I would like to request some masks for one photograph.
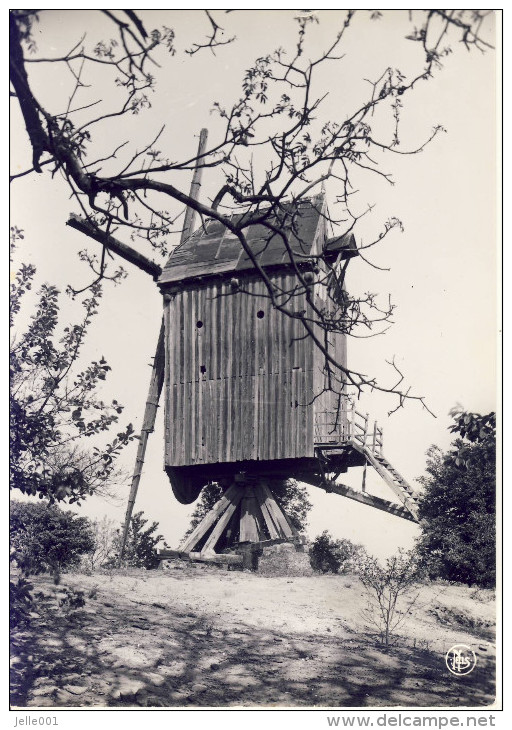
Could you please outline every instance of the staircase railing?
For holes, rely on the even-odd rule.
[[[369,413],[365,414],[357,410],[353,401],[346,404],[335,411],[320,411],[315,414],[315,442],[326,444],[340,444],[352,441],[371,450],[374,454],[382,454],[383,446],[383,430],[375,421],[370,429]]]
[[[371,451],[375,454],[382,454],[383,448],[383,429],[377,425],[377,420],[374,423],[372,443],[371,446]]]

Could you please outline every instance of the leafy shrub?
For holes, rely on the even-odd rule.
[[[32,610],[33,598],[31,591],[33,587],[22,575],[17,580],[11,579],[9,585],[10,622],[11,629],[23,626],[28,620],[30,611]]]
[[[158,567],[159,563],[157,556],[157,546],[163,540],[163,536],[159,534],[154,534],[159,527],[159,523],[154,521],[149,527],[145,528],[148,520],[143,517],[143,510],[132,516],[128,533],[127,540],[121,563],[125,566],[152,569]],[[114,566],[119,564],[119,557],[122,537],[120,531],[116,537],[114,554],[112,558],[106,562],[106,566]],[[165,541],[163,546],[167,547]]]
[[[347,573],[355,569],[359,560],[361,559],[364,551],[361,545],[354,544],[349,540],[344,538],[340,539],[334,539],[326,529],[321,535],[317,536],[311,544],[309,552],[311,565],[314,570],[325,573]]]
[[[78,516],[70,511],[63,511],[58,506],[45,503],[33,503],[13,501],[10,508],[10,534],[13,556],[19,568],[24,576],[50,571],[57,583],[61,570],[78,565],[81,555],[94,549],[94,540],[88,518]]]
[[[358,569],[358,575],[366,591],[367,603],[363,611],[363,616],[370,628],[377,629],[382,644],[388,647],[393,637],[394,632],[400,627],[411,612],[419,594],[417,586],[422,574],[416,553],[412,551],[406,552],[399,550],[397,554],[387,559],[384,568],[374,556],[365,555]]]
[[[67,501],[77,503],[94,493],[110,494],[123,476],[116,464],[121,451],[134,437],[131,423],[108,444],[101,443],[101,436],[117,423],[124,407],[116,400],[106,404],[101,397],[101,386],[111,368],[103,357],[80,369],[81,350],[101,301],[101,286],[97,283],[90,287],[90,295],[82,301],[84,312],[80,322],[63,327],[60,315],[60,293],[55,286],[43,284],[38,292],[35,310],[27,325],[22,329],[16,327],[24,296],[33,286],[36,270],[34,266],[22,264],[14,276],[10,289],[10,302],[12,334],[10,348],[10,486],[27,495],[39,496],[52,502]],[[12,251],[23,233],[14,226],[11,230]]]
[[[63,592],[63,596],[59,599],[59,608],[66,608],[73,609],[82,608],[85,604],[85,600],[84,591],[79,590],[72,588],[66,587]]]
[[[470,594],[470,598],[473,600],[484,603],[488,603],[492,602],[496,600],[495,592],[493,590],[477,588]]]
[[[417,550],[430,576],[487,588],[494,588],[496,579],[496,550],[495,527],[496,520],[495,413],[482,416],[453,409],[452,414],[455,421],[450,430],[463,436],[453,442],[447,453],[434,446],[427,452],[427,476],[418,480],[425,488],[420,504],[420,512],[422,533],[417,544]]]

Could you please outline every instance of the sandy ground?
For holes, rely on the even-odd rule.
[[[369,633],[361,612],[365,603],[364,589],[356,576],[270,577],[178,562],[175,569],[154,571],[134,570],[90,575],[66,574],[58,587],[45,576],[33,580],[37,603],[28,628],[15,630],[12,637],[12,704],[16,707],[391,707],[483,707],[493,704],[495,663],[495,605],[492,593],[459,586],[424,585],[413,613],[403,625],[397,645],[385,651]],[[457,643],[467,644],[477,653],[477,665],[469,675],[457,677],[447,671],[444,655],[448,648]],[[66,588],[84,592],[85,606],[72,607],[66,599]]]

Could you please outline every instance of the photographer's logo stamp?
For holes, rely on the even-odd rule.
[[[469,646],[462,644],[456,644],[449,649],[445,657],[446,666],[451,673],[457,676],[463,676],[469,674],[475,668],[477,660],[475,653]]]

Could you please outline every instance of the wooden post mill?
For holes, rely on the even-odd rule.
[[[329,272],[359,253],[353,234],[328,237],[326,199],[321,194],[289,204],[291,223],[287,229],[258,224],[246,228],[247,253],[234,233],[215,219],[206,220],[193,232],[193,215],[188,207],[181,243],[173,250],[163,270],[151,261],[143,265],[155,277],[163,297],[163,324],[158,344],[125,523],[125,540],[139,483],[148,435],[153,429],[161,390],[164,394],[165,466],[175,498],[184,505],[195,501],[206,484],[217,482],[224,494],[177,551],[160,551],[161,558],[180,557],[215,562],[251,564],[247,557],[273,543],[289,541],[300,545],[301,538],[273,496],[273,484],[291,478],[338,494],[411,521],[419,520],[414,491],[384,456],[382,430],[375,424],[370,429],[368,416],[357,411],[340,380],[337,394],[326,386],[325,355],[311,336],[306,336],[302,319],[307,316],[312,302],[327,311],[337,292],[329,291]],[[398,498],[398,504],[338,483],[338,477],[352,466],[372,466]],[[129,259],[120,242],[93,229],[90,224],[74,216],[68,223]],[[347,366],[346,334],[330,332],[328,346],[334,360]],[[191,193],[197,195],[201,170],[195,170]],[[272,302],[264,278],[276,293]],[[233,214],[233,221],[244,215],[242,211]]]
[[[165,344],[165,466],[176,498],[183,503],[193,502],[207,483],[215,480],[225,488],[224,495],[182,546],[182,552],[197,552],[204,557],[240,545],[258,546],[272,540],[294,540],[295,530],[272,495],[272,481],[294,479],[356,498],[406,518],[416,519],[416,509],[410,489],[382,456],[382,431],[368,434],[368,419],[324,384],[325,355],[311,337],[305,336],[301,319],[282,312],[271,303],[263,280],[237,238],[217,221],[209,220],[172,252],[158,281],[164,298]],[[246,239],[266,275],[287,302],[287,311],[308,313],[305,288],[297,283],[296,261],[303,272],[318,270],[310,279],[314,298],[328,303],[325,264],[333,265],[358,254],[353,234],[328,239],[324,195],[300,201],[288,239],[292,257],[280,236],[257,224],[248,229]],[[400,507],[332,483],[334,478],[352,466],[362,466],[369,461],[391,484],[405,506]],[[346,334],[333,334],[330,338],[334,357],[346,367]]]

